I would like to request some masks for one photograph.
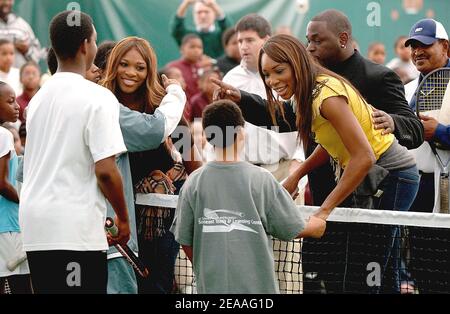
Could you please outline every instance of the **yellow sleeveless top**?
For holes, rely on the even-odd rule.
[[[312,131],[315,137],[315,141],[321,145],[328,153],[342,168],[346,167],[350,159],[350,155],[332,124],[321,115],[320,110],[323,101],[330,97],[341,96],[345,98],[352,111],[362,128],[372,148],[377,160],[390,147],[394,140],[394,134],[381,135],[382,130],[375,130],[372,121],[371,115],[373,111],[372,107],[362,98],[358,94],[354,89],[347,84],[333,77],[326,75],[319,75],[316,79],[318,91],[312,105],[313,112]]]

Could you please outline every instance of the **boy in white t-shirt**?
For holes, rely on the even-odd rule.
[[[130,235],[127,207],[125,202],[121,178],[115,162],[116,155],[126,151],[119,124],[119,103],[111,92],[85,79],[85,73],[91,66],[97,50],[95,29],[91,18],[82,12],[66,11],[55,16],[50,23],[50,40],[58,60],[58,71],[39,91],[30,102],[27,118],[27,145],[24,160],[24,182],[22,187],[19,220],[23,235],[24,249],[27,253],[35,293],[106,293],[107,270],[106,255],[108,244],[104,230],[106,210],[106,197],[111,204],[117,216],[116,221],[119,231],[118,237],[110,240],[125,245]]]

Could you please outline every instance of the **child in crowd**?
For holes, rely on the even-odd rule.
[[[215,155],[213,146],[207,141],[204,132],[201,119],[196,119],[190,123],[190,127],[191,133],[193,137],[194,143],[196,146],[202,158],[202,161],[205,162],[214,160],[214,155]]]
[[[85,74],[85,78],[90,81],[94,83],[98,84],[101,78],[101,70],[93,63],[90,67],[90,68],[86,70]],[[58,68],[58,63],[54,50],[50,47],[47,57],[47,64],[50,74],[53,75],[55,74]]]
[[[391,60],[386,66],[396,72],[402,80],[403,83],[406,84],[419,76],[419,72],[414,65],[411,59],[411,48],[405,46],[405,43],[408,38],[407,36],[401,36],[396,39],[395,45],[395,53],[397,57]]]
[[[203,167],[192,173],[181,190],[174,220],[171,230],[193,264],[197,282],[198,293],[280,293],[274,269],[273,247],[270,235],[283,240],[290,240],[297,237],[321,237],[325,231],[326,221],[312,215],[306,223],[289,194],[267,170],[239,160],[239,155],[244,143],[244,119],[240,110],[235,103],[227,100],[214,102],[206,108],[203,114],[203,124],[207,140],[215,147],[216,161],[208,163]]]
[[[200,91],[198,86],[199,72],[201,69],[199,64],[202,59],[203,53],[203,44],[199,36],[194,34],[189,34],[183,37],[180,51],[181,55],[180,59],[171,62],[166,66],[167,68],[176,67],[181,71],[183,76],[186,83],[186,95],[189,100],[196,94]]]
[[[199,80],[199,84],[200,92],[193,96],[190,102],[190,106],[189,113],[190,111],[189,121],[193,121],[196,118],[202,118],[202,113],[205,107],[213,101],[213,95],[216,88],[215,84],[211,82],[210,78],[214,78],[220,80],[221,80],[221,76],[218,72],[213,70],[209,70],[202,74]]]
[[[93,63],[90,68],[86,71],[86,79],[94,83],[98,84],[101,78],[101,72],[99,68]]]
[[[20,264],[14,269],[8,268],[8,263],[24,254],[22,248],[22,239],[18,221],[19,197],[16,187],[16,181],[15,179],[18,161],[17,155],[15,151],[13,135],[10,131],[0,126],[0,294],[4,294],[5,279],[7,279],[12,293],[31,293],[31,289],[28,263],[26,261]],[[19,107],[15,100],[15,94],[12,88],[4,82],[0,82],[0,125],[5,122],[13,122],[17,121],[19,114]]]
[[[13,89],[16,95],[20,95],[22,93],[22,89],[20,81],[20,70],[14,67],[13,66],[15,59],[15,52],[13,43],[7,39],[0,39],[0,80],[10,85]]]
[[[20,113],[19,118],[23,124],[26,118],[24,113],[26,108],[32,97],[36,94],[39,89],[40,85],[40,69],[38,65],[33,61],[29,61],[22,66],[20,70],[20,81],[23,87],[23,93],[16,99],[18,103],[20,108]]]
[[[236,30],[233,28],[229,28],[223,33],[222,38],[222,43],[224,47],[224,51],[225,51],[224,55],[217,59],[217,64],[223,76],[236,66],[240,64],[241,58],[239,50]]]
[[[373,43],[369,45],[368,52],[368,59],[376,63],[384,65],[385,61],[386,55],[384,43],[383,45],[381,42],[373,42]]]
[[[98,47],[97,54],[94,60],[94,64],[98,67],[101,78],[103,78],[103,75],[106,69],[108,58],[111,51],[117,43],[113,41],[103,41]]]

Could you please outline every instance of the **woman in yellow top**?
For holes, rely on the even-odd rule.
[[[307,143],[311,133],[319,145],[311,156],[286,180],[284,185],[290,192],[294,191],[299,180],[305,175],[332,158],[336,163],[338,184],[322,204],[317,216],[326,219],[332,210],[337,206],[358,187],[368,173],[378,172],[383,179],[377,186],[382,194],[374,208],[393,210],[408,210],[417,192],[419,175],[415,165],[415,160],[403,146],[399,145],[393,134],[387,133],[381,129],[375,130],[371,116],[373,109],[347,80],[319,65],[309,54],[304,47],[296,38],[286,35],[278,35],[270,38],[261,49],[258,62],[260,74],[264,81],[267,94],[267,102],[257,96],[239,90],[219,81],[213,80],[220,88],[216,93],[216,98],[229,98],[239,104],[247,121],[262,126],[279,125],[282,132],[294,128],[298,130],[299,136],[303,143]],[[281,102],[275,98],[273,91],[286,102]],[[402,190],[398,196],[397,190]]]

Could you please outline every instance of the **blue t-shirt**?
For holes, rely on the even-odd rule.
[[[18,158],[15,152],[14,145],[14,141],[12,133],[8,130],[0,126],[0,158],[2,158],[9,154],[9,166],[8,181],[15,187],[17,187],[16,180],[16,174],[18,162]],[[20,232],[18,217],[19,204],[16,203],[9,200],[0,195],[0,233],[11,232]]]

